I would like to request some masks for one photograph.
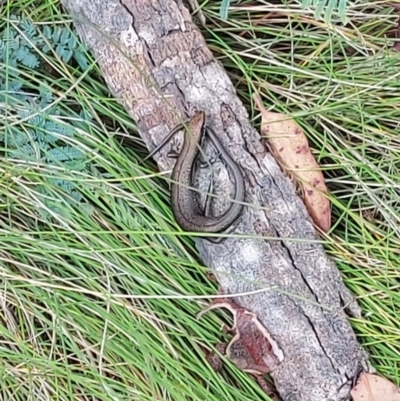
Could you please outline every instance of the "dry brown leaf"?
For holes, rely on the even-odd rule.
[[[367,373],[363,373],[360,377],[358,384],[351,390],[351,395],[354,401],[400,401],[400,389],[388,380],[379,376],[372,374]]]
[[[301,190],[301,196],[311,217],[316,225],[324,232],[330,231],[331,223],[331,213],[330,202],[326,196],[327,190],[322,172],[320,170],[319,166],[309,148],[307,138],[302,130],[293,120],[289,119],[283,114],[267,111],[258,96],[254,94],[253,99],[262,116],[261,134],[267,138],[265,142],[269,149],[282,169],[296,184]]]

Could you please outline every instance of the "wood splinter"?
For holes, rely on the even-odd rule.
[[[227,298],[219,298],[214,301],[207,307],[197,314],[197,320],[204,314],[213,309],[222,308],[226,308],[232,313],[234,320],[232,328],[223,325],[222,330],[228,332],[236,332],[232,339],[226,347],[222,347],[223,344],[218,344],[218,349],[224,353],[230,361],[240,369],[255,376],[263,390],[269,395],[275,395],[267,383],[262,376],[274,370],[283,360],[284,356],[282,351],[259,320],[256,315],[237,305],[231,300]]]

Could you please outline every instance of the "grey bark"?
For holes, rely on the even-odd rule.
[[[63,0],[63,4],[72,16],[78,33],[97,59],[110,90],[137,123],[140,133],[150,150],[154,148],[173,126],[196,110],[204,110],[211,124],[222,142],[243,170],[247,187],[246,206],[241,219],[233,233],[254,236],[250,238],[228,238],[219,245],[197,237],[196,244],[202,260],[213,270],[224,293],[230,294],[267,288],[264,292],[233,298],[237,303],[256,314],[284,352],[284,361],[272,374],[277,390],[284,401],[344,401],[350,399],[349,393],[352,378],[361,370],[371,371],[367,356],[358,343],[344,312],[360,317],[360,309],[342,282],[339,271],[325,253],[302,201],[296,194],[293,185],[282,173],[272,156],[266,152],[259,135],[250,124],[247,113],[224,69],[214,58],[184,5],[171,0]],[[233,187],[224,165],[220,164],[216,191],[225,195]],[[175,161],[166,155],[171,148],[167,146],[154,156],[161,170],[170,169]],[[206,173],[201,173],[198,179],[200,187],[206,190]],[[221,200],[214,205],[214,214],[224,209],[225,201]]]

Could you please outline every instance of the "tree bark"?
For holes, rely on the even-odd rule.
[[[239,305],[255,313],[284,352],[284,361],[271,374],[283,401],[344,401],[350,399],[349,392],[353,377],[362,370],[371,371],[367,356],[358,343],[344,311],[354,316],[360,316],[360,309],[342,282],[339,271],[326,255],[303,203],[296,194],[294,186],[283,174],[275,161],[262,144],[259,135],[250,124],[247,113],[224,69],[214,58],[184,4],[169,0],[63,0],[64,5],[72,16],[78,33],[97,59],[110,90],[137,123],[140,135],[152,150],[177,123],[198,110],[204,110],[211,125],[228,151],[244,172],[246,183],[246,204],[242,216],[233,233],[251,236],[247,238],[228,238],[218,245],[197,236],[195,240],[201,259],[212,269],[224,293],[229,294],[246,292],[267,288],[264,292],[233,298]],[[223,164],[216,163],[219,168],[217,191],[226,195],[232,187],[232,183]],[[154,156],[161,170],[171,169],[175,161],[166,155],[171,148],[167,146]],[[207,171],[202,171],[197,178],[200,189],[207,191]],[[226,207],[224,199],[214,205],[213,211],[216,215]]]

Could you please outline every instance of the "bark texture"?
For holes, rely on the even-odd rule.
[[[214,58],[185,6],[172,0],[63,0],[63,4],[72,16],[78,33],[97,59],[110,90],[137,123],[141,135],[150,150],[154,148],[174,125],[197,110],[204,110],[221,141],[242,169],[246,180],[247,194],[243,216],[234,230],[234,234],[247,234],[254,238],[228,238],[219,245],[200,238],[196,242],[201,258],[212,269],[225,293],[229,294],[254,290],[274,286],[270,291],[234,298],[239,305],[255,313],[284,352],[284,361],[271,375],[283,401],[344,401],[350,399],[349,393],[352,378],[361,370],[370,371],[367,354],[361,348],[347,319],[345,311],[354,316],[360,316],[360,310],[347,288],[343,285],[340,274],[333,262],[329,260],[322,246],[315,241],[318,237],[305,208],[289,179],[284,176],[275,161],[260,142],[260,137],[250,124],[247,113],[224,69]],[[227,195],[232,188],[230,176],[222,163],[215,163],[218,173],[215,193]],[[171,147],[167,146],[154,157],[161,170],[172,168],[174,161],[166,156]],[[207,190],[208,173],[206,168],[197,178],[200,189]],[[212,206],[216,215],[225,208],[225,201],[221,199]],[[213,147],[207,146],[207,153],[211,153]]]

